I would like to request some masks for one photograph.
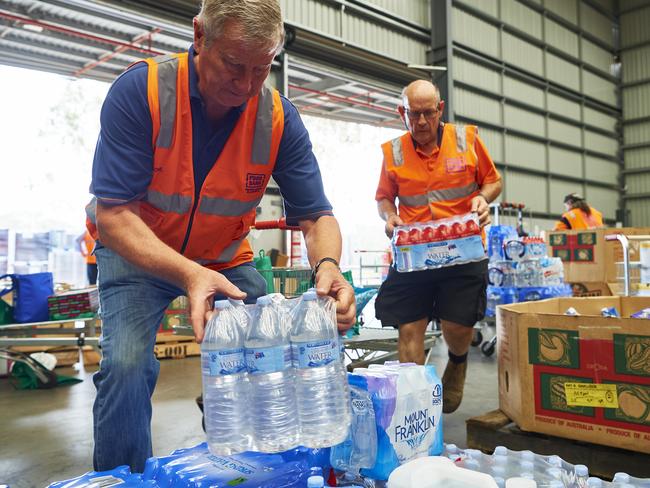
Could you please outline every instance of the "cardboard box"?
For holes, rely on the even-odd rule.
[[[574,297],[591,297],[610,296],[617,293],[613,292],[611,284],[600,282],[572,282],[568,284],[572,287],[572,292]]]
[[[585,298],[561,298],[499,306],[497,312],[499,396],[500,409],[523,430],[542,433],[642,452],[650,454],[650,319],[630,319],[629,315],[650,306],[650,297],[589,297]],[[616,307],[623,318],[605,318],[599,313],[603,307]],[[570,306],[582,314],[578,316],[563,315]]]
[[[650,234],[650,228],[608,228],[575,231],[552,231],[547,234],[549,256],[560,257],[564,264],[564,279],[568,282],[598,282],[602,283],[617,282],[619,274],[623,274],[617,268],[616,262],[623,262],[623,251],[622,246],[618,241],[606,242],[604,236],[610,234],[641,235]],[[630,242],[630,261],[636,261],[640,260],[639,251],[640,242]],[[639,270],[632,270],[632,277],[638,280]]]

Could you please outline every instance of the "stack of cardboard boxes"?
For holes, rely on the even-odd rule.
[[[607,296],[619,294],[622,287],[622,283],[619,278],[624,274],[620,264],[623,260],[623,250],[621,244],[617,241],[605,241],[605,236],[609,234],[642,235],[650,235],[650,228],[619,228],[617,229],[599,229],[575,231],[557,231],[549,232],[547,236],[549,255],[561,258],[564,264],[564,280],[572,285],[574,296]],[[630,261],[636,261],[640,259],[639,254],[640,242],[630,242]],[[639,275],[639,269],[632,269],[631,274],[632,280],[638,281]]]

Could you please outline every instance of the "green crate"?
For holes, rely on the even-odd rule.
[[[310,286],[311,274],[311,268],[272,268],[273,281],[275,292],[278,292],[289,298],[298,296],[305,292]]]

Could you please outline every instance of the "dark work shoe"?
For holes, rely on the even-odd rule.
[[[202,395],[198,395],[200,396],[196,397],[196,402],[198,407],[201,411],[203,414],[204,410],[203,399]]]
[[[451,413],[457,410],[462,401],[467,367],[467,361],[460,363],[455,363],[448,361],[447,365],[442,378],[443,392],[443,413]]]

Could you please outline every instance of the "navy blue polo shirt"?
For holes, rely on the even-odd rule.
[[[140,62],[123,73],[113,82],[102,107],[100,119],[101,128],[94,155],[90,191],[103,205],[120,204],[142,199],[152,179],[153,169],[152,124],[147,95],[148,64]],[[281,97],[284,114],[284,129],[274,170],[273,177],[278,184],[284,200],[287,222],[294,225],[300,220],[332,214],[332,208],[325,195],[320,172],[307,131],[294,105],[286,97]],[[246,104],[231,109],[223,120],[216,124],[211,123],[206,114],[205,107],[198,89],[198,79],[193,60],[195,52],[193,46],[189,47],[189,82],[193,135],[193,159],[195,187],[200,188],[208,173],[217,160]]]

